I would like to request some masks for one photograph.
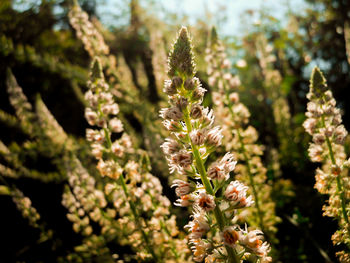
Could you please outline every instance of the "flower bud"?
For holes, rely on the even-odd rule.
[[[172,81],[168,80],[166,80],[165,79],[164,84],[163,92],[170,96],[175,95],[177,92],[176,88],[173,84]]]
[[[184,88],[187,90],[193,90],[195,88],[196,84],[194,78],[189,78],[185,80],[184,84]]]
[[[182,97],[181,97],[177,99],[175,103],[175,104],[182,112],[188,105],[188,100],[186,98]]]
[[[194,189],[193,185],[191,183],[181,180],[178,179],[174,180],[172,185],[170,186],[172,187],[176,187],[175,191],[177,196],[181,197],[182,196],[186,195],[192,192]]]
[[[183,116],[183,114],[179,108],[177,107],[173,107],[169,108],[165,108],[160,111],[160,116],[165,119],[172,119],[176,121],[182,120]]]
[[[201,145],[205,142],[206,136],[205,132],[202,130],[198,130],[197,129],[193,130],[190,134],[190,138],[193,144],[197,145]]]
[[[180,77],[176,76],[172,78],[171,85],[176,89],[180,88],[183,82],[183,79]]]
[[[197,119],[201,118],[203,114],[202,109],[203,107],[201,105],[197,104],[192,104],[191,111],[190,110],[190,115],[193,119]]]
[[[195,88],[192,94],[192,99],[195,101],[202,99],[206,91],[207,90],[201,87],[196,87],[198,88]]]

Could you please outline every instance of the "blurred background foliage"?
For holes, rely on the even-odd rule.
[[[205,51],[211,26],[216,26],[233,65],[231,72],[240,77],[242,84],[239,91],[242,101],[251,111],[251,124],[259,131],[259,142],[265,146],[263,160],[268,170],[268,179],[273,181],[279,172],[282,178],[291,180],[293,194],[281,195],[281,186],[275,186],[274,194],[277,205],[277,215],[283,220],[278,226],[277,238],[279,242],[276,246],[279,252],[276,262],[335,262],[335,251],[329,238],[336,228],[336,222],[322,216],[321,208],[325,198],[313,190],[315,166],[308,161],[306,150],[310,139],[301,126],[305,118],[306,98],[312,66],[318,65],[324,73],[338,103],[344,114],[344,125],[349,131],[350,107],[348,92],[350,81],[350,71],[346,49],[344,26],[350,19],[350,2],[346,0],[305,0],[301,9],[294,9],[291,1],[280,19],[276,17],[263,5],[246,10],[237,17],[233,17],[225,8],[225,2],[218,1],[221,12],[212,12],[208,7],[205,14],[194,18],[187,14],[178,15],[157,1],[101,1],[81,0],[80,4],[103,35],[112,55],[116,58],[118,71],[129,88],[119,91],[123,94],[118,102],[122,110],[122,118],[138,146],[149,152],[153,173],[161,179],[165,193],[173,202],[174,196],[168,185],[168,169],[159,146],[164,136],[159,124],[158,111],[165,101],[161,91],[166,69],[166,58],[179,25],[189,25],[195,49],[198,75],[206,89],[210,90],[206,73]],[[40,130],[30,132],[19,125],[14,116],[14,110],[10,105],[6,88],[6,69],[10,68],[31,104],[39,107],[38,100],[42,100],[75,145],[74,149],[86,166],[93,168],[95,164],[90,155],[84,136],[87,125],[84,119],[84,101],[82,95],[86,88],[90,58],[68,21],[69,0],[21,1],[1,0],[0,7],[0,103],[1,140],[12,154],[0,156],[0,164],[11,168],[18,176],[7,176],[2,168],[1,172],[8,184],[14,184],[32,200],[50,234],[46,239],[40,239],[39,230],[28,225],[17,210],[9,196],[1,195],[0,238],[1,247],[0,262],[55,262],[82,241],[82,237],[73,231],[70,223],[66,218],[66,210],[61,204],[62,193],[67,181],[63,163],[59,161],[63,150],[59,148],[51,149]],[[233,36],[228,28],[230,19],[241,19],[241,31]],[[114,5],[119,13],[108,12],[108,7]],[[209,92],[205,100],[206,105],[213,103]],[[349,140],[345,146],[349,150]],[[282,103],[276,106],[277,99]]]

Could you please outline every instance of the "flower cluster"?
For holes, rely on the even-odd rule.
[[[81,233],[84,237],[83,243],[75,248],[76,253],[71,253],[67,255],[67,259],[72,260],[86,260],[95,255],[108,257],[112,260],[107,243],[122,238],[121,233],[123,226],[115,219],[118,207],[108,206],[108,201],[103,191],[97,189],[95,180],[82,165],[77,158],[71,160],[67,163],[68,179],[69,186],[67,185],[63,194],[62,203],[68,210],[67,217],[73,224],[73,230],[78,233]],[[99,225],[100,233],[97,235],[93,228],[93,224]],[[99,241],[97,242],[90,242],[92,240]]]
[[[109,47],[106,45],[102,36],[97,30],[93,24],[89,20],[89,18],[87,13],[83,11],[79,5],[75,4],[71,9],[68,15],[70,22],[72,26],[76,31],[77,37],[83,41],[85,49],[91,57],[102,55],[107,55],[109,52]]]
[[[339,229],[332,237],[334,245],[345,244],[350,248],[349,217],[349,211],[350,183],[348,175],[349,160],[346,160],[344,148],[344,142],[347,135],[347,131],[343,125],[340,111],[336,106],[336,102],[331,92],[327,86],[326,81],[321,71],[316,66],[313,70],[310,81],[310,90],[307,95],[308,101],[306,114],[307,118],[303,125],[305,129],[312,137],[313,143],[311,143],[308,150],[311,161],[316,162],[320,162],[323,164],[322,168],[317,168],[316,173],[316,180],[315,187],[320,193],[329,195],[329,200],[323,207],[324,215],[337,218],[339,223]],[[343,251],[337,253],[341,262],[350,262],[350,253]]]
[[[164,125],[173,135],[161,146],[169,163],[170,172],[179,174],[188,178],[188,180],[175,180],[173,184],[176,193],[179,198],[175,204],[181,206],[193,206],[193,212],[192,219],[186,227],[190,232],[189,236],[194,260],[199,263],[205,259],[208,262],[241,262],[243,253],[250,253],[258,258],[263,262],[270,259],[267,255],[270,247],[259,238],[253,235],[261,232],[251,231],[247,234],[232,222],[235,212],[239,209],[248,207],[253,204],[252,198],[247,195],[247,187],[238,181],[233,181],[229,173],[234,170],[236,163],[233,155],[229,153],[208,165],[205,164],[209,157],[221,144],[223,137],[221,127],[213,127],[214,119],[213,111],[202,106],[202,100],[206,90],[201,85],[199,79],[195,77],[195,66],[193,58],[191,41],[186,28],[184,26],[180,31],[169,57],[169,65],[168,74],[170,80],[165,81],[164,91],[168,96],[171,107],[160,110],[160,115],[164,120]]]
[[[67,164],[69,188],[67,186],[63,195],[62,204],[67,208],[69,212],[67,215],[68,219],[73,222],[73,228],[76,232],[80,232],[86,236],[90,236],[93,230],[90,224],[90,220],[97,223],[101,226],[101,233],[109,233],[109,235],[115,235],[117,231],[110,221],[116,216],[116,208],[107,208],[107,201],[104,195],[103,191],[97,189],[95,179],[87,172],[78,159],[74,159],[71,164]]]
[[[10,70],[8,70],[7,75],[7,90],[9,94],[10,103],[14,107],[16,111],[16,115],[19,119],[21,124],[21,128],[29,134],[33,133],[35,128],[34,123],[36,119],[34,114],[32,111],[32,105],[29,103],[27,98],[18,84],[15,78]]]
[[[88,129],[86,135],[91,144],[93,154],[99,161],[97,167],[101,175],[113,180],[105,185],[104,194],[117,210],[117,221],[120,226],[126,225],[128,226],[120,231],[124,238],[119,238],[120,243],[130,245],[138,252],[137,256],[139,260],[151,259],[155,262],[160,262],[161,258],[172,260],[176,262],[186,262],[187,258],[186,239],[176,238],[179,234],[176,224],[175,216],[171,216],[168,209],[170,202],[162,193],[162,187],[159,180],[148,172],[147,168],[141,166],[133,158],[143,158],[134,149],[128,135],[125,133],[112,143],[112,134],[120,134],[123,130],[122,122],[115,116],[118,112],[118,106],[112,98],[109,87],[104,78],[100,62],[98,58],[93,61],[91,79],[88,85],[89,89],[86,94],[88,105],[85,116],[90,125],[97,125],[99,129]]]
[[[40,215],[36,209],[32,204],[31,199],[24,195],[22,191],[15,187],[11,187],[9,192],[12,197],[12,199],[15,204],[17,208],[22,214],[23,218],[24,218],[28,219],[29,225],[40,230],[40,239],[38,239],[42,242],[46,241],[48,239],[52,238],[53,233],[51,229],[48,229],[45,223],[46,222],[40,222]]]
[[[32,206],[31,200],[27,197],[25,197],[23,193],[18,189],[15,189],[11,191],[13,201],[16,205],[17,209],[22,212],[23,217],[28,219],[30,225],[34,227],[39,227],[38,222],[37,222],[40,218],[40,216],[36,209]]]
[[[209,79],[209,83],[214,91],[212,96],[216,111],[216,119],[222,126],[226,150],[233,150],[237,155],[238,163],[236,169],[236,178],[244,182],[251,187],[255,203],[254,207],[248,211],[244,211],[244,217],[237,216],[237,219],[247,220],[249,224],[257,226],[262,229],[272,242],[277,240],[273,237],[277,229],[274,224],[280,222],[280,218],[275,215],[275,204],[271,198],[272,186],[267,182],[266,173],[266,169],[263,164],[260,157],[263,153],[263,147],[257,144],[258,134],[255,128],[248,125],[249,121],[250,113],[244,104],[240,102],[239,95],[237,91],[240,84],[240,80],[237,76],[233,77],[229,71],[230,67],[230,63],[225,52],[224,46],[218,38],[214,27],[212,30],[211,39],[206,51],[206,60],[208,64],[207,72]]]
[[[106,46],[103,36],[110,41],[116,41],[114,34],[105,30],[97,20],[92,19],[93,24],[87,19],[88,14],[82,10],[75,1],[69,14],[70,23],[76,31],[77,37],[83,42],[85,49],[89,51],[90,58],[93,60],[97,55],[100,59],[106,81],[109,85],[110,92],[113,99],[118,100],[119,105],[123,108],[123,114],[132,114],[142,123],[144,128],[142,131],[134,129],[127,118],[120,116],[124,124],[128,129],[129,134],[136,140],[138,140],[138,133],[142,132],[144,137],[144,143],[151,156],[152,160],[158,167],[162,166],[166,168],[165,162],[160,158],[159,151],[154,150],[157,148],[161,140],[159,133],[159,127],[162,125],[154,125],[154,110],[152,105],[144,101],[139,89],[141,87],[137,79],[133,74],[122,55],[116,57],[108,52],[108,49],[102,48],[105,52],[101,52],[99,45],[96,45],[96,39],[99,39],[102,47]],[[86,18],[86,23],[80,23],[81,17]],[[94,32],[94,34],[86,34],[81,32]],[[138,112],[148,113],[139,115]],[[139,144],[141,140],[134,142]],[[153,160],[162,160],[157,162]],[[143,74],[142,70],[140,73]],[[118,59],[118,68],[117,66]]]
[[[98,168],[103,176],[107,175],[117,179],[122,171],[118,164],[111,159],[105,162],[102,154],[107,154],[121,158],[124,156],[125,151],[131,149],[131,139],[125,134],[119,139],[113,142],[111,141],[110,132],[117,133],[121,133],[123,130],[123,124],[116,116],[119,112],[118,104],[114,100],[112,95],[109,91],[109,86],[106,82],[103,75],[101,65],[97,58],[93,63],[93,67],[91,73],[91,79],[88,83],[89,90],[85,93],[85,98],[88,103],[88,106],[85,110],[85,117],[90,125],[99,127],[99,130],[87,129],[86,134],[87,140],[91,142],[92,152],[95,157],[99,160]]]
[[[73,1],[74,3],[70,9],[68,16],[69,16],[69,21],[73,28],[75,29],[77,37],[81,40],[83,44],[85,49],[89,54],[91,59],[94,59],[97,55],[103,63],[104,69],[106,72],[106,76],[112,88],[113,94],[119,97],[122,96],[120,88],[120,79],[117,73],[116,62],[116,58],[109,53],[109,48],[106,44],[102,34],[98,29],[98,25],[95,25],[91,22],[89,20],[88,14],[82,10],[77,1]],[[123,94],[128,91],[123,90]]]
[[[56,149],[60,147],[65,148],[65,150],[73,150],[74,142],[68,136],[60,125],[55,118],[51,113],[39,95],[36,100],[36,113],[39,124],[42,130],[53,145],[57,147]]]

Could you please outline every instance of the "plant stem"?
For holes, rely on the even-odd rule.
[[[201,180],[206,190],[206,192],[215,197],[215,193],[209,180],[207,176],[206,170],[203,161],[201,157],[197,146],[193,144],[191,140],[189,135],[192,130],[192,125],[189,116],[189,112],[187,106],[184,112],[184,119],[186,124],[187,130],[187,136],[190,142],[194,157],[195,161],[195,165],[200,174]],[[214,210],[214,214],[217,222],[219,226],[220,231],[224,231],[223,230],[226,224],[224,216],[222,212],[219,207],[219,204],[215,198],[216,205]],[[228,259],[230,263],[239,263],[240,261],[236,253],[232,247],[225,245],[228,255]]]
[[[340,197],[341,201],[342,213],[345,221],[347,225],[347,228],[349,228],[349,220],[346,211],[346,206],[344,192],[342,188],[341,173],[340,173],[336,176],[337,186],[337,192]],[[334,165],[336,165],[336,161],[335,159],[333,150],[331,142],[328,136],[325,134],[326,143],[329,151],[329,155],[332,163]],[[326,128],[324,115],[322,115],[322,124],[324,128]]]

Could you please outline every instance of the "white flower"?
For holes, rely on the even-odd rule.
[[[236,244],[236,243],[239,239],[240,235],[240,232],[236,230],[237,229],[233,226],[226,226],[222,232],[221,233],[221,237],[225,245],[227,245],[234,248]]]
[[[193,186],[188,182],[181,180],[177,179],[175,180],[174,180],[172,185],[170,186],[172,187],[176,187],[175,191],[177,196],[179,196],[180,197],[188,194],[193,190]]]
[[[304,121],[303,126],[307,133],[308,132],[309,134],[313,134],[313,133],[315,130],[317,122],[316,119],[312,118],[309,118]]]
[[[174,204],[175,206],[186,207],[193,203],[195,199],[195,198],[192,194],[182,195],[179,199],[178,198]]]
[[[192,153],[185,150],[180,150],[180,151],[171,156],[172,157],[168,159],[169,161],[169,163],[170,171],[173,172],[176,170],[180,172],[181,172],[183,168],[188,168],[192,163]]]
[[[263,237],[263,232],[259,230],[248,231],[246,230],[242,230],[239,239],[240,244],[246,248],[246,249],[260,257],[265,258],[266,261],[270,258],[266,256],[270,250],[270,247],[268,243],[261,240]]]
[[[234,155],[228,152],[224,156],[221,160],[220,162],[224,167],[225,171],[228,173],[234,170],[234,169],[236,165],[237,161],[235,161]]]
[[[251,206],[253,203],[252,198],[250,195],[247,199],[246,194],[248,187],[244,185],[238,181],[232,181],[227,187],[224,194],[227,200],[231,201],[231,205],[235,207],[236,208],[242,208]]]
[[[238,60],[236,64],[238,66],[236,67],[243,68],[247,66],[247,62],[245,60],[241,59],[239,60]]]
[[[213,210],[216,206],[215,199],[214,201],[214,196],[211,195],[206,193],[205,191],[200,191],[199,194],[196,199],[196,202],[198,205],[200,207],[205,211],[207,212]]]
[[[194,257],[194,261],[199,262],[203,261],[206,255],[206,251],[210,246],[210,244],[203,241],[204,240],[195,239],[197,240],[193,240],[189,241],[194,245],[191,248]]]
[[[233,171],[237,162],[234,160],[234,156],[230,153],[226,153],[224,157],[219,161],[217,161],[210,165],[210,166],[207,173],[208,173],[208,177],[212,179],[223,180],[228,180],[230,175],[228,174],[232,171]]]
[[[202,145],[204,142],[206,138],[206,132],[204,130],[200,130],[197,129],[193,130],[190,134],[190,138],[193,144],[198,145]]]
[[[210,179],[214,179],[221,180],[225,179],[226,181],[229,177],[229,174],[225,173],[224,167],[218,163],[213,163],[208,169],[207,174]]]
[[[123,131],[123,126],[122,122],[118,119],[116,118],[112,118],[109,122],[110,129],[114,132],[117,133],[119,133]]]
[[[309,156],[311,160],[311,161],[316,162],[321,162],[323,159],[322,155],[323,153],[323,149],[320,145],[312,144],[311,144],[308,150]]]
[[[193,220],[188,223],[184,228],[188,228],[190,233],[190,238],[193,239],[198,239],[202,237],[208,230],[209,232],[210,227],[207,221],[207,219],[204,211],[201,210],[196,207],[194,208],[194,212],[192,216]]]
[[[223,136],[221,133],[222,129],[218,126],[217,126],[212,129],[208,131],[207,136],[207,138],[206,143],[210,145],[216,146],[216,147],[221,145],[221,143]]]
[[[212,109],[210,109],[207,107],[208,108],[204,108],[202,114],[202,120],[201,118],[202,123],[202,127],[212,126],[211,125],[213,124],[215,117]]]
[[[180,144],[175,140],[168,138],[166,138],[166,141],[160,146],[165,154],[169,155],[174,154],[180,150],[182,148]]]
[[[160,117],[161,117],[165,119],[172,119],[176,121],[182,120],[183,116],[183,114],[179,108],[177,107],[173,107],[169,108],[165,108],[161,109],[160,113]]]
[[[95,125],[98,117],[97,118],[97,113],[95,112],[90,108],[86,108],[85,111],[85,118],[86,118],[88,123],[92,126]]]

